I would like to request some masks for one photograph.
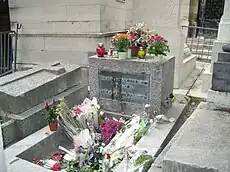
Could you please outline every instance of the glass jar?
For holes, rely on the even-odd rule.
[[[105,51],[104,44],[102,43],[98,43],[98,47],[96,48],[96,52],[98,57],[104,57],[105,55]]]
[[[144,59],[146,55],[146,51],[143,47],[140,47],[139,51],[138,49],[138,56],[140,59]]]

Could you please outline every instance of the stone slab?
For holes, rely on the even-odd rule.
[[[52,103],[53,99],[53,98],[57,99],[61,97],[65,98],[66,101],[69,107],[73,107],[73,106],[82,102],[87,97],[88,93],[88,85],[80,85],[82,86],[77,86],[70,89],[46,100],[42,103],[18,115],[10,114],[3,114],[3,115],[12,120],[7,121],[7,122],[2,124],[2,129],[4,145],[6,147],[22,139],[39,130],[48,124],[47,123],[47,122],[44,115],[44,102],[51,103]]]
[[[212,85],[211,89],[217,91],[226,92],[230,92],[230,63],[228,62],[220,62],[218,61],[214,63],[213,68],[213,70]]]
[[[200,105],[193,113],[190,118],[189,118],[185,127],[181,128],[178,138],[175,142],[171,147],[164,158],[163,165],[163,172],[173,172],[171,171],[180,172],[230,172],[230,158],[230,150],[229,146],[230,142],[229,138],[230,134],[230,117],[229,113],[221,111],[213,110],[210,108],[208,108],[204,105]]]
[[[31,108],[36,105],[42,103],[46,99],[50,97],[54,96],[70,88],[81,84],[86,79],[81,76],[85,73],[81,70],[80,66],[74,65],[64,65],[62,64],[58,66],[51,66],[45,65],[47,66],[39,65],[39,66],[27,71],[19,72],[14,73],[1,78],[0,85],[0,101],[1,103],[0,107],[3,111],[11,113],[18,114],[23,112]]]
[[[134,113],[143,112],[145,104],[150,104],[153,111],[160,112],[165,103],[165,99],[170,96],[173,91],[173,87],[174,69],[175,58],[171,56],[162,59],[156,58],[147,58],[146,60],[134,59],[123,60],[116,58],[111,58],[107,57],[103,58],[98,58],[97,56],[93,56],[89,58],[89,72],[90,94],[91,97],[98,97],[100,104],[102,108],[108,111],[117,112],[123,112],[130,115]]]
[[[217,106],[222,107],[229,108],[230,100],[230,93],[224,92],[216,91],[209,89],[207,96],[207,100],[208,102],[215,103]]]

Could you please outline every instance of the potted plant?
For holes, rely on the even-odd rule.
[[[164,56],[168,55],[166,53],[170,52],[169,45],[168,46],[168,41],[164,38],[161,36],[157,34],[156,35],[149,37],[148,42],[148,52],[150,55],[157,56]]]
[[[46,118],[47,120],[49,125],[50,131],[57,131],[58,129],[58,120],[57,122],[58,113],[56,111],[56,103],[54,100],[53,104],[49,105],[48,103],[45,104],[46,114]]]
[[[127,58],[128,54],[128,50],[129,48],[130,42],[128,34],[121,33],[123,34],[118,34],[115,36],[115,40],[114,41],[115,47],[118,53],[118,57],[121,59],[123,59]]]

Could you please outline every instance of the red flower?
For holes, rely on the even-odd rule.
[[[54,164],[52,168],[51,169],[51,170],[56,171],[61,171],[62,170],[61,166],[57,163],[55,164]]]
[[[47,109],[51,108],[50,107],[50,106],[47,102],[45,105],[46,110]]]
[[[112,158],[111,157],[110,154],[105,154],[105,158],[108,159]]]

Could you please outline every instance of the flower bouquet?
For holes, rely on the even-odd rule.
[[[64,100],[60,99],[58,104],[56,107],[56,112],[58,115],[57,119],[61,127],[70,138],[72,141],[74,146],[72,150],[68,150],[60,146],[59,148],[64,154],[59,153],[54,155],[50,160],[46,161],[44,167],[58,171],[62,170],[68,172],[77,172],[75,171],[84,172],[112,172],[122,160],[129,154],[136,143],[146,134],[150,131],[153,125],[151,120],[145,119],[141,119],[140,116],[135,115],[126,121],[122,119],[108,119],[104,117],[96,98],[91,100],[86,98],[82,104],[74,106],[72,109],[69,109]]]
[[[145,58],[146,54],[150,54],[150,55],[158,57],[159,56],[166,56],[168,52],[170,52],[168,41],[154,31],[147,28],[145,23],[138,23],[128,29],[127,34],[118,34],[112,38],[112,42],[115,46],[118,52],[124,52],[123,47],[126,47],[125,49],[126,50],[130,47],[132,56],[133,57]],[[119,38],[123,38],[121,42]],[[128,41],[130,41],[129,45]],[[126,46],[131,46],[129,47]]]
[[[58,119],[57,107],[56,107],[58,103],[57,101],[53,100],[53,103],[51,104],[46,103],[45,106],[45,110],[46,118],[48,122],[50,130],[51,131],[57,131],[58,127],[57,117]]]
[[[130,35],[126,34],[122,33],[124,34],[117,34],[113,39],[115,40],[113,40],[115,47],[115,48],[118,53],[118,57],[121,59],[126,59],[128,56],[128,51],[130,43],[129,36]]]
[[[131,47],[132,56],[137,58],[138,52],[141,46],[145,51],[147,49],[148,45],[148,39],[152,34],[153,36],[154,31],[152,31],[146,28],[146,24],[144,23],[139,23],[129,28],[128,32],[130,39],[131,43]]]
[[[154,35],[148,38],[148,53],[151,55],[157,56],[156,57],[161,55],[166,56],[166,53],[170,52],[169,45],[168,46],[168,41],[166,40],[161,36],[157,34],[155,35]]]

